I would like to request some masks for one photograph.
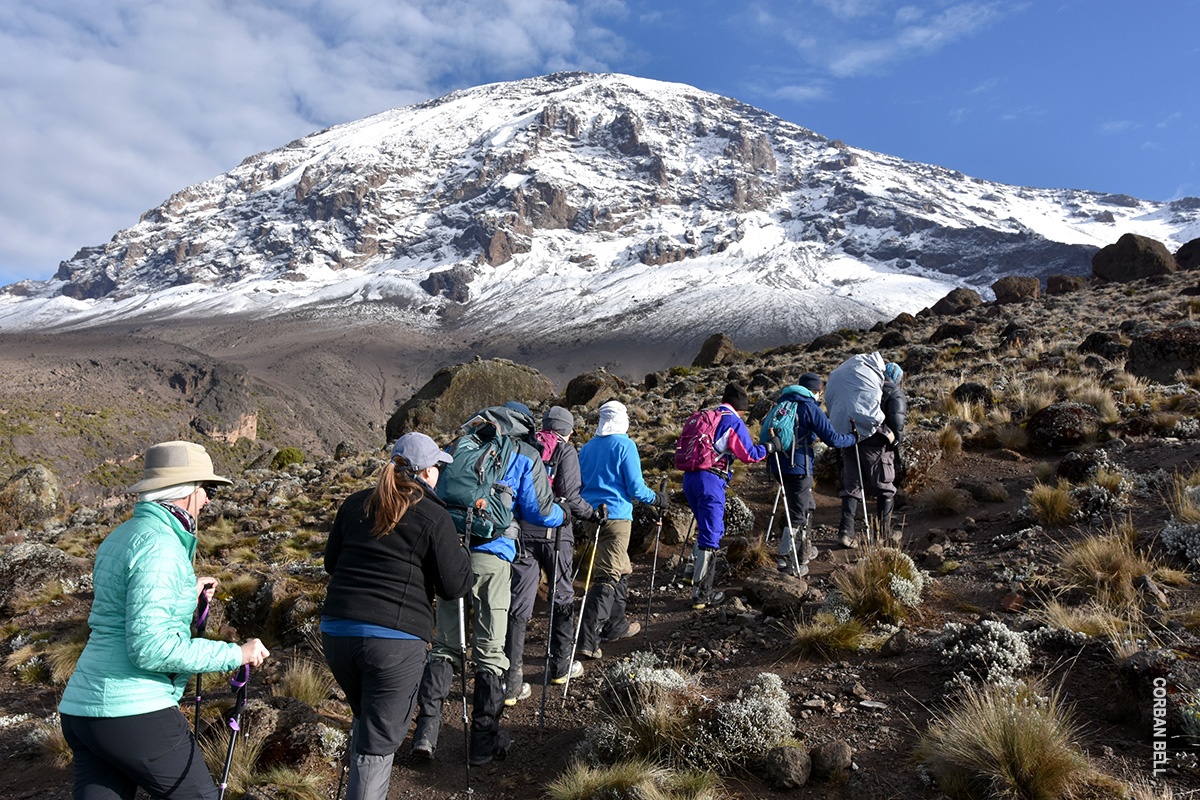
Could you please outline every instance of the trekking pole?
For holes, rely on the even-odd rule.
[[[219,791],[218,800],[223,800],[224,794],[227,788],[237,736],[240,730],[240,719],[245,705],[250,671],[249,664],[244,664],[239,667],[229,682],[235,691],[236,701],[228,723],[231,730],[221,783],[219,785]]]
[[[544,727],[547,695],[551,665],[551,651],[554,628],[554,620],[559,558],[561,538],[561,526],[555,532],[553,560],[549,586],[547,594],[549,601],[548,630],[539,721],[539,735],[544,733]],[[568,664],[568,675],[573,665],[573,652],[572,654],[572,662]]]
[[[579,617],[572,645],[570,664],[573,665],[579,636],[582,628],[585,608],[597,550],[600,533],[603,523],[607,518],[607,506],[602,504],[598,510],[600,516],[595,535],[587,572],[584,592],[581,602]],[[565,708],[571,676],[569,668],[563,691],[563,703],[561,707]]]
[[[769,544],[771,537],[771,532],[773,527],[773,523],[779,504],[783,489],[782,481],[777,489],[777,490],[765,537],[765,543]]]
[[[467,677],[466,678],[467,666],[466,622],[465,603],[463,598],[459,598],[458,603],[460,631],[459,629],[462,687],[462,718],[464,726],[465,749],[466,753],[465,762],[465,770],[466,790],[469,797],[473,794],[470,783],[470,723],[468,711]]]
[[[797,553],[798,544],[796,532],[792,525],[786,494],[782,493],[783,485],[783,479],[780,459],[777,451],[775,454],[776,465],[779,476],[781,494],[787,528],[792,532],[791,553],[792,564],[798,576],[799,573],[799,561]]]
[[[678,564],[673,578],[673,582],[679,582],[682,577],[682,572],[685,570],[687,546],[691,538],[692,532],[695,528],[696,522],[694,511],[682,545]]]
[[[649,646],[648,637],[655,580],[659,544],[666,508],[659,508],[656,530],[654,554],[652,565],[652,572],[647,600],[646,619],[643,629],[643,643]],[[660,492],[665,495],[668,483],[668,479],[664,477],[660,485]]]
[[[855,438],[855,459],[859,481],[860,492],[862,496],[862,500],[865,534],[865,542],[868,548],[872,545],[871,530],[867,505],[867,495],[865,483],[863,479],[863,474],[859,446],[859,440],[854,419],[851,417],[850,422],[851,432]]]
[[[202,590],[199,595],[194,621],[194,626],[196,630],[196,638],[203,638],[209,611],[209,603],[207,592]],[[195,735],[199,737],[199,727],[201,711],[202,692],[201,688],[202,674],[198,672],[194,674],[195,686],[194,709],[195,707],[194,720]]]

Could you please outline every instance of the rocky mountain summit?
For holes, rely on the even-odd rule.
[[[990,797],[991,775],[979,764],[956,761],[955,736],[982,733],[1010,718],[1023,723],[1007,764],[1029,755],[1044,797],[1162,799],[1200,789],[1200,594],[1195,585],[1200,548],[1200,287],[1196,272],[1178,270],[1120,282],[1060,281],[1051,296],[1010,285],[990,301],[961,288],[922,313],[755,352],[740,348],[735,335],[713,335],[692,361],[629,380],[598,369],[576,375],[560,390],[528,366],[497,360],[467,361],[435,376],[388,420],[388,434],[414,424],[444,436],[470,411],[518,392],[539,412],[551,402],[572,408],[579,442],[594,433],[598,404],[612,397],[627,403],[647,482],[668,478],[672,500],[654,557],[654,517],[642,508],[634,519],[630,614],[649,623],[644,637],[608,642],[565,698],[552,687],[544,731],[532,700],[506,711],[503,724],[517,740],[512,758],[471,772],[476,793],[494,798],[538,798],[585,768],[602,777],[615,756],[680,730],[668,717],[621,715],[640,681],[658,681],[650,694],[687,719],[689,751],[720,755],[720,784],[705,784],[708,798],[754,798],[780,791],[813,798]],[[222,579],[209,630],[228,640],[261,635],[279,655],[254,673],[245,739],[259,748],[236,788],[250,797],[330,795],[349,718],[336,688],[303,676],[324,674],[314,630],[325,585],[320,555],[339,501],[373,482],[383,451],[343,448],[307,454],[281,447],[253,460],[225,450],[221,469],[236,480],[202,515],[198,568]],[[902,451],[901,548],[838,549],[836,452],[819,455],[815,544],[822,550],[804,580],[778,574],[773,560],[783,512],[772,506],[777,487],[761,465],[739,466],[730,485],[728,532],[717,573],[730,598],[717,608],[692,611],[680,559],[690,526],[671,452],[685,414],[715,402],[728,380],[750,389],[752,430],[778,392],[808,370],[825,374],[853,353],[875,350],[904,365],[910,414]],[[45,469],[27,468],[0,486],[0,611],[9,620],[0,635],[0,754],[19,768],[0,772],[0,794],[67,798],[71,789],[51,711],[81,644],[90,596],[88,564],[97,544],[129,511],[129,501],[80,502]],[[423,800],[463,793],[463,749],[453,709],[432,768],[401,749],[393,790]],[[218,752],[228,693],[215,677],[206,692],[202,728]],[[540,687],[546,617],[540,604],[530,629],[525,678]],[[1158,719],[1168,761],[1157,763],[1151,734]],[[638,744],[636,719],[665,722]],[[697,797],[693,785],[662,789],[665,798]],[[658,777],[686,773],[686,764],[665,759]],[[894,567],[870,577],[880,554]],[[1119,252],[1153,251],[1143,243],[1128,242]],[[1036,766],[1053,753],[1053,776]],[[648,609],[651,568],[658,580]]]
[[[855,148],[736,101],[684,86],[619,75],[564,73],[466,90],[329,129],[248,158],[228,173],[180,191],[105,244],[82,248],[49,281],[16,283],[0,291],[0,330],[75,328],[123,320],[292,314],[323,318],[389,320],[413,330],[471,341],[537,339],[559,347],[619,339],[698,346],[697,323],[736,318],[743,347],[802,340],[842,327],[861,327],[930,305],[958,284],[985,291],[1003,275],[1088,274],[1093,253],[1128,232],[1153,237],[1173,250],[1200,235],[1200,198],[1162,203],[1076,190],[1014,187]]]

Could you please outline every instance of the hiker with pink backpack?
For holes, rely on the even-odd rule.
[[[715,575],[715,555],[725,530],[724,517],[727,485],[732,475],[732,462],[755,463],[764,460],[769,454],[784,449],[777,435],[764,445],[755,445],[743,419],[749,408],[749,395],[739,386],[731,382],[726,387],[719,407],[694,413],[685,424],[675,449],[675,466],[684,471],[683,490],[696,522],[696,544],[693,551],[693,609],[700,609],[720,603],[724,598],[723,592],[713,590]]]

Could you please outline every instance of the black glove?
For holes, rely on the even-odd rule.
[[[657,508],[662,509],[667,509],[669,505],[669,497],[665,492],[659,491],[654,491],[655,499],[652,505]]]
[[[785,449],[781,440],[778,436],[772,432],[771,438],[766,444],[767,454],[775,453],[781,453]]]

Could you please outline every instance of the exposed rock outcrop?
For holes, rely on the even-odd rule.
[[[1133,234],[1125,234],[1115,243],[1102,248],[1092,259],[1093,274],[1100,279],[1120,282],[1170,273],[1178,269],[1175,258],[1162,243],[1150,238]]]

